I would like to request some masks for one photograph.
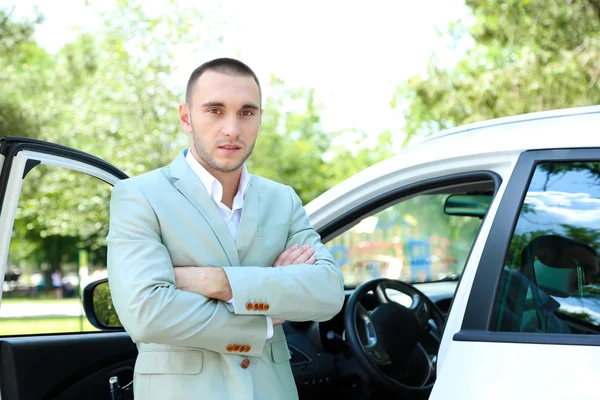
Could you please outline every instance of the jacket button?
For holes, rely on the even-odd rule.
[[[270,310],[269,309],[269,305],[268,304],[264,304],[263,310],[266,311]]]
[[[233,350],[234,352],[238,352],[241,351],[241,347],[244,347],[239,345],[237,345],[237,344],[233,346]]]
[[[258,305],[258,309],[262,311],[263,309],[264,311],[265,304],[263,303],[259,303]]]
[[[249,311],[253,310],[253,303],[249,302],[247,302],[246,305],[246,309]]]
[[[250,360],[246,358],[244,359],[243,359],[241,363],[241,367],[244,369],[247,369],[248,368],[250,364]]]
[[[226,348],[227,352],[232,352],[234,350],[234,346],[232,345],[228,345]]]
[[[251,346],[247,345],[245,346],[244,346],[243,350],[239,350],[245,352],[249,352],[251,350]]]
[[[254,303],[253,308],[256,312],[257,311],[261,308],[259,308],[259,303]]]

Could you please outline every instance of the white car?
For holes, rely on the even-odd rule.
[[[410,398],[451,399],[599,399],[596,381],[600,376],[600,284],[597,252],[600,247],[600,107],[587,107],[492,120],[449,130],[421,142],[339,184],[306,206],[311,221],[340,265],[349,284],[344,309],[330,321],[284,324],[292,366],[301,398],[346,398],[351,399]],[[137,348],[114,320],[105,280],[89,285],[85,294],[87,316],[102,332],[37,335],[24,334],[0,337],[0,395],[2,400],[65,398],[108,399],[108,378],[117,375],[122,383],[130,380]],[[19,209],[22,184],[40,164],[86,174],[111,185],[126,177],[120,170],[92,156],[57,145],[27,139],[3,138],[0,142],[0,256],[2,270],[6,272],[14,221]]]

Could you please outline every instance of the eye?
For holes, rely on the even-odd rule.
[[[242,110],[242,115],[246,116],[250,116],[255,115],[254,111],[250,110],[244,110],[243,112]]]
[[[219,114],[221,113],[221,110],[217,108],[211,108],[207,109],[207,111],[208,113]]]

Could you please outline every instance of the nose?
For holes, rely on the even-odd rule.
[[[226,136],[235,138],[239,136],[241,132],[240,122],[236,116],[231,116],[228,118],[224,119],[224,123],[222,129],[222,134]]]

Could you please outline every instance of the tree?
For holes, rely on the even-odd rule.
[[[357,132],[328,132],[323,129],[320,116],[321,105],[316,102],[313,88],[287,88],[285,82],[273,76],[269,84],[272,93],[264,107],[263,119],[255,150],[248,162],[250,172],[292,186],[305,204],[346,178],[392,155],[392,138],[390,132],[384,132],[378,136],[377,144],[372,148],[364,147],[365,135]],[[334,144],[336,140],[352,136],[348,133],[358,133],[358,137],[351,143],[343,142],[339,145]]]
[[[112,9],[104,14],[105,22],[99,35],[78,34],[72,42],[62,47],[56,55],[50,55],[38,47],[31,38],[32,24],[16,29],[17,24],[9,19],[4,22],[4,31],[16,32],[11,42],[3,35],[3,42],[11,44],[9,51],[0,55],[0,65],[7,65],[6,74],[1,75],[13,106],[17,105],[35,118],[24,118],[24,127],[29,119],[44,127],[22,135],[62,144],[92,153],[117,165],[131,175],[137,175],[168,163],[186,140],[178,131],[175,106],[183,93],[163,83],[173,67],[169,63],[174,44],[190,25],[182,23],[182,18],[194,19],[196,13],[187,14],[183,17],[174,12],[169,16],[151,17],[136,1],[118,1]],[[105,259],[105,239],[108,229],[108,207],[111,190],[109,186],[94,179],[74,178],[78,174],[58,168],[38,166],[28,174],[19,202],[10,252],[17,262],[27,260],[34,264],[48,262],[53,270],[65,262],[74,262],[80,249],[89,250],[91,259]],[[157,35],[154,29],[161,29],[169,35]],[[132,25],[130,18],[138,22]]]
[[[289,185],[294,188],[304,202],[310,201],[329,187],[331,175],[323,158],[323,154],[330,148],[332,138],[330,134],[324,131],[320,123],[320,107],[314,99],[314,90],[309,88],[287,88],[281,79],[272,76],[270,83],[272,94],[265,105],[262,123],[254,152],[248,162],[250,172]]]
[[[102,5],[102,28],[93,35],[79,32],[55,54],[48,54],[31,39],[36,20],[16,23],[5,13],[0,15],[2,34],[0,43],[7,51],[0,54],[0,77],[9,96],[0,100],[0,112],[11,113],[23,129],[0,131],[0,135],[17,134],[54,142],[88,152],[115,164],[132,177],[168,164],[189,141],[178,125],[177,104],[183,100],[183,85],[171,86],[168,79],[174,69],[173,52],[183,41],[220,40],[216,38],[194,36],[190,27],[202,21],[202,16],[193,10],[182,13],[168,0],[164,0],[167,13],[151,15],[139,0],[115,0],[107,7],[104,2],[91,2]],[[348,150],[341,146],[333,146],[333,141],[340,133],[325,132],[320,123],[320,105],[315,101],[313,88],[288,88],[282,80],[274,78],[271,83],[273,95],[266,102],[264,118],[255,152],[248,164],[251,172],[291,185],[306,203],[348,176],[391,154],[391,134],[383,133],[376,148]],[[34,266],[46,261],[52,270],[66,263],[77,264],[79,251],[84,250],[99,264],[105,263],[109,212],[108,208],[111,191],[110,186],[81,174],[55,167],[39,165],[28,173],[20,196],[10,251],[14,263],[27,262]]]
[[[507,0],[500,3],[493,0],[467,0],[467,6],[471,9],[475,22],[469,25],[462,23],[451,24],[448,34],[458,38],[471,37],[474,43],[462,60],[450,68],[445,68],[440,61],[432,57],[425,73],[413,77],[397,91],[393,106],[410,103],[405,111],[407,140],[416,135],[427,135],[440,130],[468,123],[500,117],[539,111],[596,104],[600,103],[600,87],[598,80],[600,73],[600,0],[575,0],[568,2],[553,0]]]
[[[2,97],[0,97],[0,137],[10,135],[16,136],[35,137],[39,132],[39,123],[34,113],[24,104],[20,95],[26,87],[39,87],[39,81],[29,77],[31,73],[35,74],[37,68],[44,68],[49,62],[48,55],[37,44],[32,38],[36,24],[40,23],[43,19],[39,15],[30,20],[18,21],[14,20],[10,11],[0,10],[0,61],[0,83],[2,87]]]

